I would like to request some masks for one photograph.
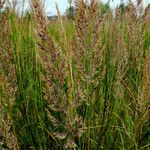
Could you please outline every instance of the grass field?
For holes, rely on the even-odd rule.
[[[76,150],[149,150],[150,144],[150,29],[150,19],[149,15],[150,11],[150,5],[140,14],[135,11],[143,9],[140,4],[135,7],[132,2],[128,3],[124,10],[118,8],[114,15],[109,11],[104,14],[101,13],[101,9],[97,0],[92,0],[89,6],[82,0],[76,0],[76,14],[73,20],[64,17],[62,18],[57,7],[58,16],[55,21],[48,20],[44,13],[43,5],[37,0],[31,0],[31,12],[21,15],[17,15],[15,8],[11,9],[4,9],[0,6],[0,102],[0,150],[27,150],[31,149],[40,150],[65,150],[63,149]]]

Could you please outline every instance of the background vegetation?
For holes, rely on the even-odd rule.
[[[56,150],[67,149],[90,150],[121,150],[148,150],[150,145],[150,109],[150,32],[149,28],[150,12],[150,5],[145,9],[142,8],[141,1],[137,1],[136,7],[130,0],[127,5],[121,4],[113,13],[108,4],[101,4],[96,0],[90,0],[89,4],[81,0],[76,1],[74,7],[71,6],[66,12],[74,10],[65,17],[62,17],[58,9],[58,15],[56,19],[50,20],[45,16],[43,4],[38,0],[30,0],[31,11],[24,14],[17,14],[15,4],[10,8],[1,2],[0,5],[0,102],[0,149],[14,149],[27,150],[31,149],[42,150]]]

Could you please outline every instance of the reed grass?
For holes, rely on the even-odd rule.
[[[16,11],[15,5],[10,9],[2,10],[3,4],[0,3],[0,43],[0,113],[0,149],[19,149],[26,150],[30,149],[43,150],[77,149],[80,150],[107,150],[111,149],[118,150],[123,149],[136,150],[143,149],[148,150],[150,145],[150,114],[149,108],[150,104],[149,98],[150,82],[149,62],[150,54],[149,6],[144,10],[139,0],[136,7],[130,0],[123,13],[118,7],[113,15],[110,11],[104,14],[101,13],[101,8],[98,0],[91,0],[87,5],[87,1],[79,0],[75,0],[76,13],[74,20],[70,20],[60,15],[59,6],[56,6],[58,15],[57,20],[53,22],[46,17],[43,3],[38,0],[30,0],[31,11],[20,16]],[[143,10],[143,13],[137,13],[137,10]]]

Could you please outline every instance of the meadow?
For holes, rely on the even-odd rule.
[[[53,21],[48,19],[44,12],[44,8],[42,4],[39,0],[30,0],[31,11],[21,15],[17,13],[16,7],[8,8],[3,9],[3,5],[0,2],[0,113],[0,150],[67,150],[149,150],[150,144],[150,4],[144,10],[139,0],[136,7],[130,0],[126,7],[117,7],[114,14],[110,11],[102,12],[98,0],[90,0],[90,5],[82,0],[75,1],[76,13],[73,19],[69,19],[61,16],[57,5],[57,18]]]

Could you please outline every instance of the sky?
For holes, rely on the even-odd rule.
[[[46,14],[50,16],[58,14],[57,13],[56,8],[56,4],[58,4],[59,9],[62,15],[63,14],[64,14],[65,11],[68,6],[68,4],[67,0],[45,0],[46,3],[45,8]],[[109,0],[111,1],[110,4],[112,8],[113,8],[120,4],[121,1],[127,2],[127,0]],[[143,4],[144,6],[148,5],[149,2],[150,4],[150,0],[143,0]],[[30,0],[24,0],[26,1],[25,6],[27,8],[29,7],[29,3],[27,2]],[[17,0],[19,1],[19,5],[21,6],[21,2],[23,2],[23,0]],[[106,3],[109,1],[107,0],[101,0],[102,2]],[[134,2],[137,0],[131,0]]]

